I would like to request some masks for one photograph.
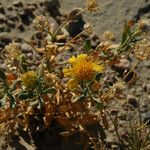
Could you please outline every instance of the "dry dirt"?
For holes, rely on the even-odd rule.
[[[4,46],[14,40],[18,42],[27,42],[35,31],[32,25],[32,22],[36,14],[40,14],[40,13],[44,14],[48,16],[53,16],[49,18],[51,22],[57,22],[56,15],[58,18],[65,14],[68,14],[73,8],[78,7],[84,7],[84,0],[0,0],[0,52],[2,51]],[[104,31],[108,30],[112,31],[115,35],[119,42],[123,25],[126,20],[133,19],[136,21],[141,18],[145,18],[145,17],[150,19],[150,0],[98,0],[100,5],[100,9],[95,13],[89,14],[91,13],[84,13],[83,15],[85,22],[89,22],[93,25],[94,31],[99,37]],[[130,87],[128,92],[129,98],[136,90],[138,93],[140,95],[142,100],[142,114],[146,115],[149,114],[150,100],[150,61],[144,61],[137,69],[139,80],[135,87]],[[50,148],[53,150],[68,150],[72,149],[72,143],[66,145],[63,143],[61,143],[61,146],[58,146],[59,142],[53,138],[51,140],[55,143],[56,147]],[[21,139],[20,141],[23,142],[24,147],[20,147],[12,148],[16,146],[12,145],[7,149],[10,150],[16,149],[21,150],[27,149],[28,150],[32,150],[33,148]],[[0,67],[4,67],[3,61],[1,58],[1,52],[0,54]],[[138,96],[134,98],[135,103],[138,99]],[[28,48],[25,44],[25,48],[28,49]],[[18,143],[17,139],[13,141],[15,141]],[[150,116],[148,115],[149,120]],[[53,143],[50,144],[53,145]],[[1,145],[0,149],[1,150]]]

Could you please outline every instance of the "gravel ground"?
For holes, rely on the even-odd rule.
[[[32,52],[32,48],[27,44],[28,41],[32,36],[35,31],[32,26],[32,22],[36,14],[42,13],[48,16],[52,16],[48,18],[52,22],[57,22],[56,16],[60,17],[65,14],[68,14],[72,8],[79,7],[84,7],[84,0],[73,0],[75,1],[67,0],[50,0],[0,0],[0,52],[1,52],[4,46],[14,40],[21,43],[25,43],[22,46],[22,51],[26,53],[29,58],[33,63],[33,70],[36,66],[36,59],[40,59],[40,55],[36,54]],[[141,18],[146,18],[144,17],[150,18],[150,0],[98,0],[100,5],[100,9],[95,13],[90,14],[86,13],[83,15],[85,22],[88,22],[92,24],[94,28],[94,32],[99,36],[105,31],[108,30],[112,31],[115,35],[118,41],[119,41],[122,30],[123,25],[125,20],[132,19],[137,20]],[[140,95],[142,100],[142,112],[144,117],[148,117],[150,119],[150,114],[149,110],[150,106],[150,61],[144,61],[137,69],[139,80],[136,85],[136,87],[129,87],[127,100],[128,103],[130,103],[135,106],[138,99],[138,95]],[[72,143],[69,144],[61,143],[53,138],[51,136],[52,144],[54,141],[56,148],[52,147],[52,150],[68,150],[73,149]],[[33,148],[28,145],[23,139],[19,139],[24,146],[25,147],[21,147],[13,148],[11,148],[15,145],[9,147],[8,150],[18,149],[19,150],[25,149],[32,150]],[[0,53],[0,59],[0,63],[1,67],[5,67],[3,63],[2,54]],[[133,97],[133,94],[136,90],[138,94],[137,96]],[[124,102],[120,105],[124,105],[126,102]],[[116,106],[115,102],[113,105]],[[130,64],[133,62],[129,62]]]

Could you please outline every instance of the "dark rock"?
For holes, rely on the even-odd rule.
[[[150,84],[145,84],[145,82],[142,86],[142,87],[146,93],[147,92],[150,93]]]
[[[84,28],[85,21],[83,20],[82,15],[76,15],[82,10],[78,8],[76,8],[72,10],[68,15],[68,18],[72,21],[69,22],[68,31],[71,37],[73,37],[80,33]]]
[[[119,111],[114,109],[115,110],[111,110],[110,114],[113,115],[117,115]]]
[[[17,43],[22,43],[23,42],[23,38],[19,37],[18,37],[13,41]]]
[[[128,103],[134,107],[135,108],[139,107],[138,106],[138,103],[135,97],[131,95],[129,95],[127,96],[128,102]]]
[[[6,21],[7,20],[5,15],[1,14],[0,15],[0,21],[1,23],[5,23]]]
[[[44,2],[39,2],[39,5],[43,7],[44,6]]]
[[[35,6],[29,6],[25,8],[24,9],[25,13],[29,16],[33,18],[34,16],[33,12],[37,9]]]
[[[47,0],[45,1],[45,5],[47,8],[48,13],[49,12],[51,17],[56,18],[57,16],[61,16],[61,14],[59,10],[60,4],[58,0]]]
[[[17,28],[22,32],[26,30],[25,29],[22,23],[19,23]]]
[[[13,6],[18,7],[23,7],[23,3],[20,1],[14,1],[13,4]]]
[[[18,19],[17,14],[16,13],[12,13],[7,16],[8,18],[9,19],[13,21],[17,21]]]
[[[5,32],[6,30],[5,26],[4,25],[0,25],[0,32]]]
[[[22,23],[26,25],[30,25],[31,22],[29,18],[28,13],[27,15],[24,11],[20,11],[22,12],[19,12],[19,15],[21,18]]]
[[[3,47],[11,42],[13,42],[11,41],[15,38],[13,37],[12,37],[6,33],[2,33],[0,36],[0,47]]]
[[[9,20],[7,22],[8,27],[13,28],[15,27],[15,23],[13,21]]]
[[[13,8],[12,6],[8,6],[7,8],[10,12],[11,10],[12,12]]]
[[[5,14],[5,10],[3,6],[0,6],[0,13]]]
[[[35,35],[36,38],[40,40],[42,39],[42,35],[41,32],[36,32]]]

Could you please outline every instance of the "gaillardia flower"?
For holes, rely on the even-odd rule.
[[[71,64],[70,68],[67,68],[63,69],[64,77],[68,77],[72,78],[68,81],[68,87],[71,89],[77,88],[76,87],[79,83],[89,81],[93,79],[95,77],[96,73],[103,73],[105,68],[103,64],[99,64],[99,62],[95,60],[91,57],[86,54],[81,54],[76,57],[74,56],[69,59],[69,63]]]
[[[21,76],[21,79],[24,85],[28,88],[34,88],[36,86],[37,80],[36,73],[32,71],[29,71],[25,73]]]

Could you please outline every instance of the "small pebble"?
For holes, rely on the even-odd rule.
[[[26,30],[25,29],[22,23],[19,23],[17,28],[22,32]]]
[[[27,53],[32,52],[32,48],[29,44],[25,43],[23,44],[22,44],[21,48],[22,52]]]
[[[3,6],[0,6],[0,13],[5,14],[5,10]]]

